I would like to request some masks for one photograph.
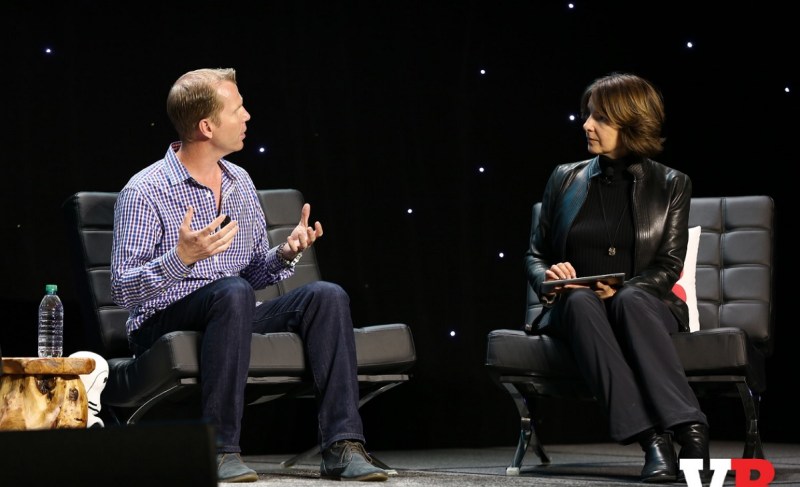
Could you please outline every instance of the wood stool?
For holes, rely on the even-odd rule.
[[[2,368],[3,374],[0,378],[0,430],[22,430],[64,428],[85,428],[87,424],[88,406],[85,388],[79,375],[93,372],[96,362],[91,358],[68,357],[52,358],[21,358],[7,357],[2,359]]]

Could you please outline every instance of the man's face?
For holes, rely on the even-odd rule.
[[[218,96],[223,100],[223,107],[218,116],[218,124],[211,122],[213,129],[212,141],[225,155],[243,149],[246,129],[246,123],[251,117],[244,107],[242,98],[235,83],[228,81],[223,81],[217,89]]]

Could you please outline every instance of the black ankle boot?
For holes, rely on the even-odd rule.
[[[642,449],[645,453],[645,464],[642,470],[641,477],[642,482],[651,483],[659,483],[676,482],[678,471],[676,456],[670,433],[658,434],[652,429],[639,435],[638,441]]]
[[[696,423],[688,423],[673,428],[674,436],[677,443],[681,446],[679,458],[685,458],[702,459],[707,463],[709,459],[709,430],[707,425]]]
[[[701,480],[705,482],[709,480],[711,476],[710,466],[709,439],[709,431],[708,426],[700,423],[686,423],[673,428],[674,436],[677,442],[681,447],[679,454],[679,459],[703,459],[703,470],[700,472]],[[679,476],[683,477],[683,471],[681,471]]]

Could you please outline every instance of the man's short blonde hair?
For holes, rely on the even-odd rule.
[[[218,116],[223,107],[223,102],[217,94],[217,89],[222,82],[227,81],[236,83],[236,71],[232,68],[223,68],[211,69],[205,68],[188,72],[178,78],[171,88],[167,98],[167,113],[182,142],[192,141],[200,121],[206,118],[210,119],[215,123],[219,123]]]

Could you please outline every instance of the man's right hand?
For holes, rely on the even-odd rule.
[[[222,252],[229,248],[234,237],[238,231],[238,223],[233,221],[217,231],[216,230],[226,218],[225,214],[220,215],[207,226],[197,231],[191,230],[191,223],[193,216],[193,207],[189,205],[180,228],[176,253],[185,265],[189,266],[199,261]]]

